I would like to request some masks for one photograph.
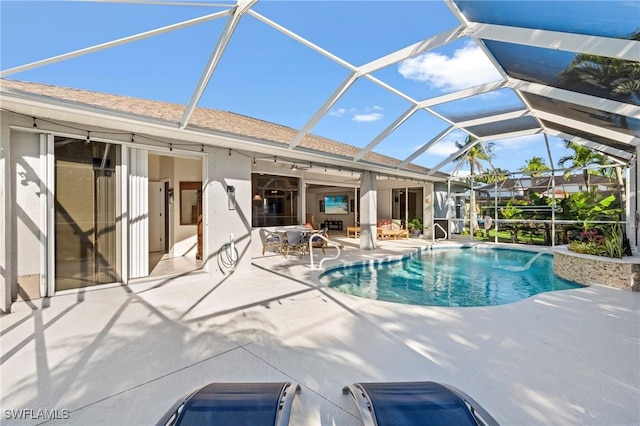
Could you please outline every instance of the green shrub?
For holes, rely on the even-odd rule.
[[[410,219],[407,223],[408,228],[414,230],[421,230],[423,229],[423,225],[421,220],[418,218],[412,218],[414,219]]]
[[[569,250],[579,253],[615,258],[622,258],[623,254],[623,240],[621,224],[617,223],[612,225],[601,225],[598,230],[585,230],[581,232],[580,239],[569,243]]]

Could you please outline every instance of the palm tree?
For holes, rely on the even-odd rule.
[[[634,97],[637,101],[640,94],[640,62],[586,54],[578,54],[569,65],[559,76],[558,81],[562,87],[584,92],[598,96],[617,100],[629,103]],[[630,40],[640,40],[640,29],[629,36]]]
[[[458,149],[462,149],[471,145],[476,144],[454,159],[455,162],[463,165],[468,163],[470,170],[470,175],[473,176],[477,173],[482,173],[484,169],[483,165],[481,161],[489,161],[492,157],[493,143],[491,142],[487,143],[483,149],[478,142],[478,139],[468,134],[463,143],[459,142],[455,142],[455,144]]]
[[[569,169],[578,169],[582,168],[584,181],[587,192],[590,190],[590,178],[591,172],[586,168],[590,165],[604,165],[609,163],[604,156],[588,148],[566,140],[564,140],[565,148],[570,149],[574,151],[573,155],[569,155],[561,157],[558,162],[558,166],[565,167],[565,163],[570,163]],[[570,175],[568,170],[565,175],[566,176]]]
[[[640,103],[640,62],[586,54],[578,54],[564,71],[559,75],[558,80],[559,87],[615,100],[627,103],[636,104]],[[624,128],[628,129],[628,121],[625,115],[611,114],[608,120]],[[640,29],[626,38],[632,40],[640,41]]]
[[[538,177],[542,176],[542,172],[551,170],[546,164],[544,158],[537,156],[532,157],[532,158],[525,161],[525,165],[519,169],[529,176]]]
[[[484,161],[488,161],[492,158],[493,142],[487,143],[483,150],[482,142],[478,142],[478,139],[471,135],[467,135],[463,143],[455,142],[456,147],[460,149],[468,148],[467,150],[453,160],[460,165],[468,164],[470,171],[470,183],[471,187],[470,202],[470,221],[471,235],[473,235],[474,222],[476,217],[475,194],[474,183],[474,176],[476,172],[481,173],[484,169],[482,162]],[[469,148],[470,145],[474,145]]]
[[[519,169],[521,171],[532,178],[532,187],[537,187],[537,178],[541,177],[544,171],[549,171],[550,169],[546,164],[544,158],[537,156],[532,157],[532,158],[525,161],[525,165]]]
[[[510,171],[497,167],[483,176],[476,179],[480,182],[483,182],[489,184],[497,182],[502,182],[508,179],[510,175]]]

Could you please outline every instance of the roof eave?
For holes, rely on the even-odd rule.
[[[0,86],[0,108],[22,114],[69,122],[77,122],[93,126],[122,129],[138,134],[147,134],[158,137],[184,140],[198,144],[223,148],[233,148],[253,151],[258,153],[275,155],[295,159],[326,163],[347,169],[358,169],[357,165],[353,163],[352,158],[301,147],[291,150],[288,145],[265,139],[260,139],[204,128],[190,126],[181,130],[177,122],[90,105],[80,102],[64,100],[48,96],[21,91]],[[403,177],[426,181],[444,180],[446,177],[427,176],[418,172],[397,169],[392,165],[386,165],[367,162],[367,170],[380,174]],[[215,144],[210,138],[215,137]],[[303,158],[297,154],[304,154]]]

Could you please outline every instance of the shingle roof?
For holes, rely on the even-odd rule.
[[[180,122],[185,109],[184,105],[90,91],[29,82],[0,79],[0,87],[11,90],[48,97],[59,100],[78,103],[102,109],[121,112],[141,117],[157,119],[176,124]],[[288,145],[299,131],[289,127],[226,111],[202,108],[196,108],[190,121],[190,127],[216,131],[229,134]],[[307,134],[298,145],[301,148],[344,157],[350,159],[359,152],[360,148],[316,135]],[[386,166],[396,166],[402,161],[369,151],[364,157],[363,161]],[[429,169],[414,164],[410,164],[405,167],[413,172],[426,173]]]

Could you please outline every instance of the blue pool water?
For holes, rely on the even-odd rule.
[[[367,298],[415,305],[469,307],[508,304],[544,292],[580,288],[584,286],[557,277],[553,272],[553,255],[543,254],[533,258],[538,253],[520,250],[481,248],[452,248],[448,249],[433,249],[393,262],[343,267],[328,271],[319,278],[323,283],[338,291]],[[522,270],[530,260],[534,260],[528,269]]]

